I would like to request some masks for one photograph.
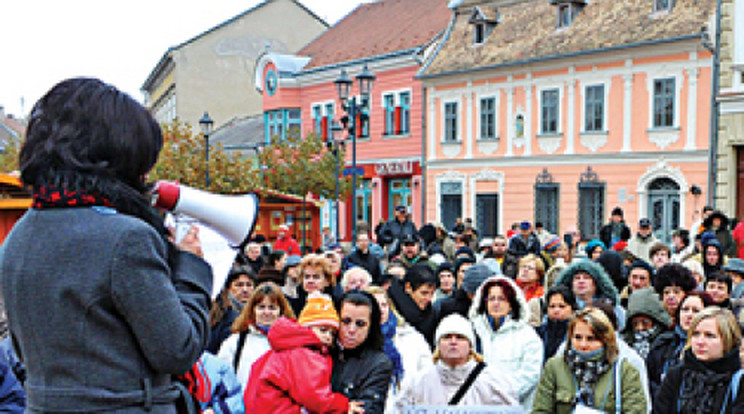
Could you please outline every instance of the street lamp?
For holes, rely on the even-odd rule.
[[[341,120],[351,137],[352,143],[352,243],[355,243],[357,234],[356,193],[357,189],[356,178],[357,174],[356,165],[356,128],[361,128],[363,125],[357,125],[357,116],[369,109],[369,99],[370,93],[375,77],[368,69],[366,63],[362,71],[355,77],[358,83],[360,94],[359,98],[348,96],[353,85],[353,82],[343,69],[340,75],[334,82],[337,88],[339,99],[344,110],[348,115]],[[363,122],[360,115],[360,124]]]
[[[332,126],[332,141],[327,142],[327,146],[332,152],[335,157],[336,166],[335,197],[335,201],[334,205],[335,215],[335,237],[338,242],[339,239],[340,218],[339,213],[339,187],[340,165],[339,156],[340,158],[340,146],[342,149],[345,145],[343,138],[343,133],[344,129],[337,121],[333,121]]]
[[[199,124],[201,128],[204,135],[205,143],[205,153],[206,167],[205,174],[206,188],[208,189],[210,185],[209,174],[209,135],[211,134],[213,126],[213,120],[209,116],[208,112],[205,110],[203,117],[199,120]]]

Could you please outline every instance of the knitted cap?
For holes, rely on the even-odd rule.
[[[557,236],[553,236],[544,244],[543,249],[549,253],[551,253],[555,252],[562,243],[562,240]]]
[[[315,292],[308,297],[307,302],[300,315],[298,322],[301,325],[306,327],[317,326],[332,326],[338,329],[340,324],[338,315],[334,307],[332,299],[327,295]]]
[[[522,221],[519,226],[520,230],[526,231],[531,229],[531,224],[529,221],[525,220],[526,221]]]
[[[482,263],[477,263],[465,270],[465,273],[462,284],[462,288],[467,294],[474,295],[479,286],[488,278],[494,274],[489,267]]]
[[[454,313],[442,319],[442,320],[436,330],[435,336],[437,345],[443,336],[450,334],[455,334],[460,335],[466,338],[470,341],[471,346],[475,346],[475,336],[470,322],[460,314]]]

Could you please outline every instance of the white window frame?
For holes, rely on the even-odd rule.
[[[596,133],[608,131],[608,118],[609,96],[609,92],[610,86],[609,82],[605,80],[599,81],[589,81],[580,84],[581,108],[581,133]],[[603,116],[603,122],[602,129],[598,131],[590,131],[586,130],[586,89],[589,87],[598,86],[602,85],[604,89]]]
[[[476,122],[477,140],[482,140],[487,141],[498,140],[500,136],[499,135],[500,102],[501,94],[496,92],[488,93],[476,94]],[[485,138],[481,136],[481,99],[494,98],[494,138]]]
[[[681,120],[681,90],[684,85],[684,77],[681,72],[649,72],[647,76],[648,108],[648,129],[652,131],[658,130],[675,129],[679,129]],[[674,78],[675,82],[674,100],[674,121],[672,127],[658,127],[654,126],[654,84],[656,80],[670,79],[668,78]]]
[[[413,128],[413,121],[411,117],[412,108],[414,107],[414,99],[413,88],[404,88],[389,90],[382,91],[380,94],[380,108],[382,109],[383,117],[383,133],[385,129],[385,121],[384,117],[386,116],[385,111],[386,110],[385,103],[385,96],[393,94],[394,101],[393,103],[395,108],[399,107],[401,103],[400,95],[407,92],[409,95],[409,131],[400,135],[405,136],[410,135]],[[397,136],[394,134],[392,135],[386,135],[389,136]],[[372,107],[371,101],[369,107]]]
[[[562,135],[564,128],[562,120],[563,111],[564,89],[564,84],[550,84],[542,85],[537,88],[537,93],[538,105],[537,109],[538,113],[538,136],[543,136]],[[557,126],[557,132],[544,132],[542,128],[543,124],[543,116],[542,112],[543,104],[543,92],[549,90],[558,89],[558,103]],[[525,116],[525,122],[528,122],[526,118]],[[516,120],[516,113],[514,118]]]
[[[441,143],[446,144],[456,144],[462,143],[463,140],[461,136],[462,127],[461,124],[460,114],[462,102],[457,99],[451,99],[447,100],[442,100],[441,104],[442,122],[442,138]],[[447,135],[447,119],[446,108],[447,104],[452,104],[453,102],[456,106],[456,122],[455,139],[449,141],[446,139]]]

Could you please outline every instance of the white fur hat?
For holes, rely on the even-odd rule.
[[[475,335],[470,321],[459,314],[455,313],[443,318],[436,330],[436,343],[438,344],[441,338],[449,334],[456,334],[467,338],[470,342],[472,347],[475,347]]]

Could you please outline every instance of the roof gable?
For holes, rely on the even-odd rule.
[[[413,49],[424,45],[445,29],[451,17],[450,11],[447,7],[447,0],[381,0],[371,3],[361,4],[348,15],[301,50],[298,54],[311,57],[310,62],[304,70],[360,59]]]
[[[477,48],[471,48],[472,38],[469,8],[460,12],[448,37],[444,40],[438,53],[421,73],[422,77],[427,77],[450,73],[517,64],[524,62],[627,46],[696,37],[714,14],[717,0],[678,0],[671,11],[661,14],[653,12],[653,0],[596,0],[589,2],[575,18],[571,26],[567,28],[556,29],[556,6],[549,0],[517,0],[509,3],[501,2],[498,9],[501,19],[485,43]]]
[[[478,6],[474,6],[471,16],[468,22],[471,23],[490,23],[494,24],[498,23],[499,19],[499,14],[496,8],[490,7],[482,9]]]

